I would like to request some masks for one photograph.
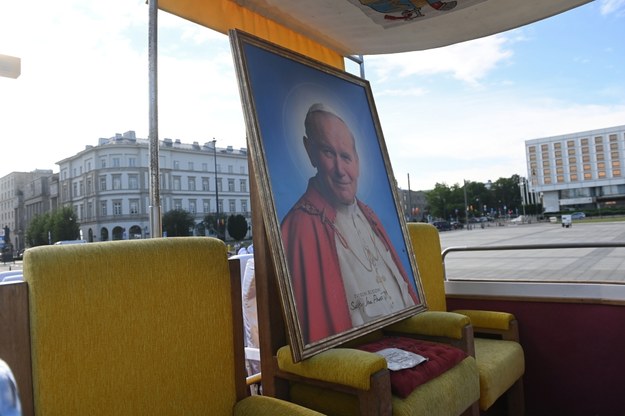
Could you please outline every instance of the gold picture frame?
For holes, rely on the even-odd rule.
[[[251,162],[250,171],[257,184],[259,204],[274,267],[293,359],[297,361],[420,312],[426,309],[421,283],[377,113],[368,81],[240,31],[232,30],[230,36],[247,128]]]

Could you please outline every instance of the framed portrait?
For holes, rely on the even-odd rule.
[[[392,170],[369,83],[363,79],[239,31],[231,31],[230,35],[246,121],[251,164],[250,171],[256,181],[271,258],[274,263],[285,323],[294,360],[299,361],[329,348],[425,310],[425,301]]]

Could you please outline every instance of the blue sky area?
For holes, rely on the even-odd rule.
[[[465,179],[482,182],[516,174],[526,175],[524,140],[625,124],[625,0],[599,0],[563,14],[509,32],[435,50],[391,55],[365,57],[366,75],[370,81],[395,177],[404,189],[410,174],[411,189],[431,189],[436,183],[459,184]],[[58,169],[55,163],[106,137],[132,130],[145,139],[148,134],[148,71],[147,40],[148,8],[144,0],[112,0],[108,2],[77,0],[23,2],[0,0],[0,53],[22,58],[22,75],[16,80],[0,77],[0,138],[2,159],[0,177],[17,170]],[[218,140],[218,146],[245,147],[245,129],[228,37],[162,12],[159,17],[159,135],[187,142]]]

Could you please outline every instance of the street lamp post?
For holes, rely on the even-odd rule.
[[[216,225],[217,237],[221,236],[220,235],[219,230],[219,200],[218,189],[217,166],[217,153],[216,142],[217,140],[213,138],[212,143],[213,143],[214,151],[214,164],[215,180],[215,184],[216,206]]]

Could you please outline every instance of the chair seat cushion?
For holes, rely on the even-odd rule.
[[[449,370],[467,357],[465,352],[457,348],[444,344],[436,343],[404,337],[385,337],[378,340],[358,347],[359,349],[371,352],[376,352],[388,348],[396,348],[418,354],[427,358],[428,360],[412,368],[404,369],[397,371],[391,371],[390,377],[392,393],[402,398],[406,398],[414,389],[423,384]]]
[[[484,410],[488,409],[496,400],[500,396],[514,384],[517,380],[523,376],[525,368],[524,354],[521,345],[517,342],[493,339],[475,338],[475,349],[477,364],[479,369],[481,394],[480,399],[480,408]]]

